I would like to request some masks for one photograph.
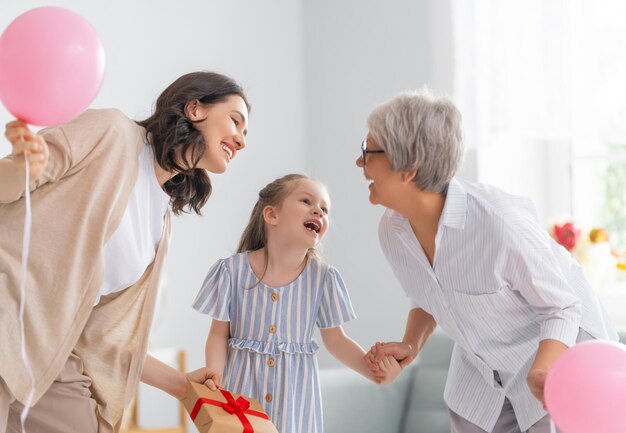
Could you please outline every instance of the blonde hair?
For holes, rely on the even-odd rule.
[[[263,212],[264,208],[268,206],[280,207],[283,201],[288,194],[294,190],[298,182],[310,179],[308,176],[300,174],[288,174],[277,179],[268,184],[259,192],[257,201],[254,206],[248,223],[242,235],[237,249],[237,253],[241,253],[247,251],[254,251],[266,247],[267,241],[267,234]],[[309,248],[306,255],[307,260],[314,259],[319,260],[319,255],[315,248]],[[259,280],[264,276],[267,269],[267,261],[268,252],[265,248],[265,267],[263,274]]]

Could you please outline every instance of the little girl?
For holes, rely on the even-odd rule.
[[[379,381],[372,376],[364,359],[365,351],[344,333],[341,324],[355,317],[344,282],[336,269],[320,261],[315,248],[328,229],[330,204],[327,192],[323,185],[303,175],[291,174],[273,181],[261,191],[239,245],[238,254],[218,262],[211,268],[193,305],[195,309],[214,317],[206,344],[206,361],[208,369],[221,373],[205,383],[212,389],[221,386],[230,391],[258,399],[281,433],[322,433],[322,412],[316,353],[318,346],[312,338],[315,326],[319,326],[324,344],[331,354],[347,366],[378,383],[392,382],[402,369],[393,357],[384,358],[379,367],[388,375]]]

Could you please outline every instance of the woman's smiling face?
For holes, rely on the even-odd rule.
[[[285,237],[302,243],[305,248],[314,248],[324,236],[329,226],[328,214],[330,209],[330,200],[325,187],[319,182],[309,179],[300,179],[292,190],[275,209],[276,213],[275,228]]]
[[[367,153],[365,162],[362,155],[357,158],[356,163],[357,167],[362,168],[366,180],[370,181],[369,188],[370,193],[369,199],[372,204],[380,204],[386,207],[387,197],[393,192],[392,188],[400,178],[399,173],[392,171],[388,157],[383,153]],[[366,151],[379,151],[383,149],[369,132],[366,139],[367,146]]]
[[[188,117],[195,122],[194,127],[202,134],[206,147],[204,155],[198,162],[197,167],[213,173],[221,173],[225,172],[231,160],[236,156],[237,152],[246,147],[245,137],[247,133],[248,117],[248,110],[245,102],[239,95],[231,95],[221,102],[209,105],[204,105],[197,101],[187,106]]]

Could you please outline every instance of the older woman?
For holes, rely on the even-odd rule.
[[[406,366],[414,359],[438,324],[455,343],[444,396],[454,431],[458,433],[526,431],[536,433],[549,431],[549,420],[543,407],[543,387],[546,375],[557,356],[570,346],[587,339],[617,339],[595,294],[569,253],[552,240],[538,222],[531,202],[486,185],[467,182],[454,177],[462,159],[463,149],[460,113],[450,101],[424,93],[401,95],[378,107],[368,117],[368,134],[362,145],[362,153],[356,163],[369,181],[370,202],[388,208],[380,221],[379,236],[382,249],[404,291],[412,301],[402,342],[377,343],[368,354],[371,369],[376,372],[376,362],[384,355],[392,354]]]

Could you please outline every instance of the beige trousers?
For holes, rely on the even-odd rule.
[[[91,379],[84,374],[82,360],[72,353],[63,368],[51,386],[37,403],[31,408],[26,419],[25,426],[26,433],[98,433],[98,424],[96,414],[97,402],[92,398],[90,389]],[[24,406],[13,398],[0,377],[0,433],[22,433],[20,416]]]
[[[14,400],[13,396],[9,391],[3,379],[0,376],[0,433],[5,433],[7,430],[7,424],[9,413],[10,407]]]

